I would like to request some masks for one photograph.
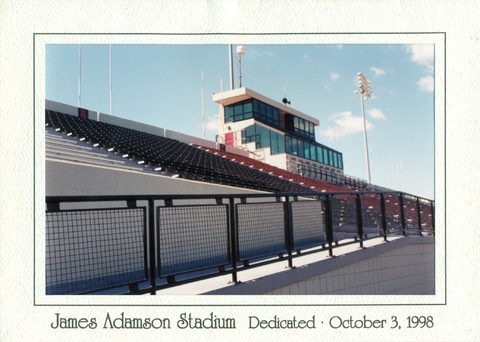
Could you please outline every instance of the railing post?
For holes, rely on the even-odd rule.
[[[359,237],[360,241],[360,248],[364,248],[363,241],[364,237],[363,226],[363,220],[361,202],[360,194],[355,194],[356,200],[356,208],[357,228],[357,233]]]
[[[417,197],[416,202],[417,213],[418,225],[419,235],[422,236],[423,236],[422,232],[422,228],[421,223],[422,225],[421,218],[420,205],[420,201],[419,197]]]
[[[230,196],[229,201],[229,224],[230,250],[231,254],[230,254],[232,269],[232,283],[236,284],[238,282],[237,275],[237,270],[238,238],[238,232],[236,219],[235,210],[234,198]]]
[[[332,257],[333,255],[333,250],[332,246],[333,242],[333,224],[332,211],[330,195],[326,195],[325,206],[325,214],[326,232],[326,236],[329,247],[329,256]]]
[[[292,212],[291,214],[292,209],[290,200],[289,196],[285,196],[284,209],[285,231],[285,243],[287,251],[288,257],[288,267],[291,268],[293,267],[292,255],[293,243],[293,231]]]
[[[406,232],[405,215],[404,204],[403,197],[403,193],[399,193],[399,197],[400,215],[400,219],[403,236],[406,236]]]
[[[156,279],[157,275],[156,262],[156,252],[155,227],[156,227],[155,222],[155,214],[154,209],[155,211],[154,199],[148,199],[148,223],[149,231],[148,229],[149,235],[149,256],[150,266],[149,264],[150,272],[150,284],[151,290],[150,294],[155,296],[156,292]],[[158,266],[160,268],[160,262]]]
[[[386,209],[385,198],[383,193],[381,193],[380,196],[381,215],[381,219],[382,229],[384,237],[384,241],[387,242],[387,230],[386,213]]]

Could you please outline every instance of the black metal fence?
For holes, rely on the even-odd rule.
[[[389,235],[434,235],[434,201],[398,192],[308,193],[297,193],[234,195],[193,195],[46,197],[46,294],[81,294],[116,288],[119,293],[137,294],[154,293],[159,289],[226,274],[231,274],[233,284],[237,282],[237,273],[245,269],[283,260],[291,268],[295,257],[326,250],[333,256],[334,247],[357,242],[362,248],[364,240],[381,236],[386,242]]]

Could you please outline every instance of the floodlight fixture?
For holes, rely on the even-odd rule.
[[[364,108],[364,99],[367,99],[371,97],[371,93],[370,80],[360,72],[357,74],[359,83],[358,88],[354,93],[360,93],[361,102],[362,114],[364,129],[364,141],[366,164],[367,180],[370,185],[371,183],[368,147],[366,127],[365,113]]]

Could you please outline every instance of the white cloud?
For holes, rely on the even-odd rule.
[[[312,57],[309,55],[305,54],[301,57],[305,60],[312,60]]]
[[[426,76],[422,78],[416,83],[418,85],[420,90],[423,91],[428,92],[432,92],[434,89],[434,78],[431,76]]]
[[[206,121],[205,126],[206,130],[214,132],[218,132],[219,126],[219,114],[215,114],[212,118],[212,116],[207,117],[207,123]]]
[[[411,55],[411,61],[419,65],[425,66],[429,72],[433,71],[434,49],[434,45],[407,45],[406,49]]]
[[[376,119],[385,120],[387,119],[385,115],[384,115],[380,109],[376,108],[371,108],[373,109],[368,110],[368,113],[371,118]]]
[[[379,69],[381,68],[371,67],[370,70],[374,72],[376,77],[377,76],[384,75],[386,73],[385,70]]]
[[[256,49],[246,46],[245,49],[245,55],[242,57],[246,57],[252,60],[255,60],[260,57],[267,55],[271,57],[274,56],[274,53],[270,51],[266,50],[260,51]]]
[[[337,48],[339,49],[343,49],[343,44],[337,44]]]
[[[263,54],[260,51],[252,48],[247,50],[247,48],[246,47],[246,51],[244,56],[250,59],[254,60],[261,56]]]
[[[330,77],[332,81],[336,81],[339,77],[339,75],[335,73],[331,72],[330,75]]]
[[[327,129],[321,132],[322,135],[334,138],[342,137],[354,133],[363,132],[363,121],[362,117],[356,117],[352,115],[352,112],[346,111],[332,114],[329,118],[329,120],[334,120],[335,126]],[[367,130],[371,129],[374,127],[371,123],[366,120],[366,126]]]

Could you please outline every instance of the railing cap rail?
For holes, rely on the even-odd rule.
[[[73,202],[109,201],[149,200],[180,199],[196,199],[237,198],[264,198],[287,197],[291,197],[295,196],[307,198],[322,196],[342,195],[373,194],[400,194],[431,202],[435,201],[399,191],[362,191],[340,192],[322,192],[311,192],[307,193],[303,192],[289,192],[267,193],[245,194],[162,194],[154,195],[150,194],[144,195],[96,195],[74,196],[46,196],[46,203]]]

